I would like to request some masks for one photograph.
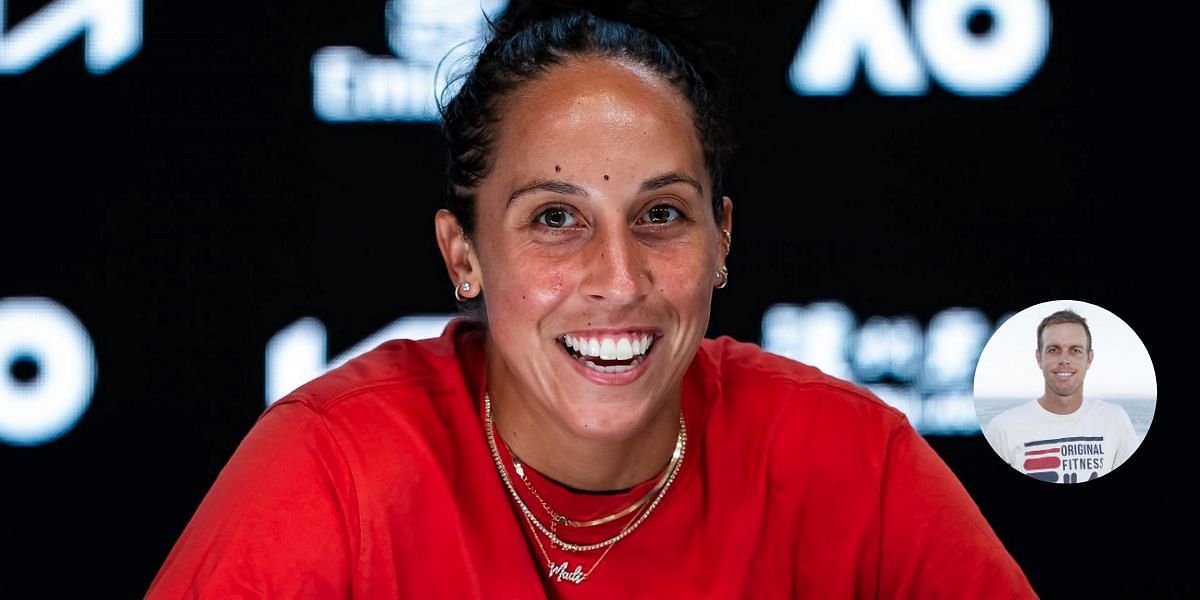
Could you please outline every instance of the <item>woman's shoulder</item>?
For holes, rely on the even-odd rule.
[[[444,409],[456,401],[472,406],[474,376],[482,363],[482,337],[469,324],[457,320],[451,321],[439,337],[420,340],[399,339],[387,341],[306,383],[284,397],[277,403],[300,403],[320,414],[346,417],[359,414],[366,418],[379,417],[381,413],[420,413],[439,408]]]
[[[795,413],[802,421],[811,422],[821,418],[824,427],[843,425],[849,428],[859,428],[870,422],[877,422],[886,429],[905,423],[907,419],[901,411],[885,403],[870,391],[852,383],[825,373],[813,366],[764,350],[756,344],[741,342],[726,336],[707,340],[702,343],[698,359],[707,384],[719,387],[708,396],[718,398],[723,408],[741,413],[760,412],[772,419]]]
[[[761,349],[756,345],[724,337],[703,342],[696,366],[697,381],[707,389],[696,396],[704,405],[706,438],[722,445],[722,454],[738,453],[746,464],[764,464],[779,493],[792,493],[813,481],[836,487],[862,487],[855,481],[879,483],[897,442],[910,442],[918,437],[903,413],[864,388],[825,373],[814,367]],[[878,490],[864,488],[868,496]]]
[[[305,456],[315,447],[323,464],[341,465],[355,482],[355,494],[373,497],[406,493],[417,483],[440,477],[452,477],[458,467],[453,463],[458,449],[470,443],[482,444],[482,424],[474,391],[482,344],[465,325],[453,321],[437,339],[388,341],[307,383],[273,404],[261,415],[254,429],[273,428],[273,444]]]

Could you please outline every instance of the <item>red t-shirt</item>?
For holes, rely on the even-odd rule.
[[[583,584],[550,580],[545,558],[500,479],[485,436],[482,415],[484,363],[482,332],[456,320],[435,340],[389,342],[293,392],[265,411],[222,471],[151,585],[148,597],[393,598],[862,598],[1032,598],[1028,582],[955,477],[900,413],[859,388],[730,337],[704,341],[684,379],[682,406],[688,434],[685,457],[670,490],[641,526],[616,544]],[[530,480],[552,508],[579,520],[613,512],[644,495],[658,477],[620,494],[580,494],[529,471]],[[568,553],[542,539],[551,559],[588,570],[603,551]],[[557,529],[567,541],[584,543],[620,532],[624,519],[589,530]],[[512,482],[532,509],[539,505],[515,477]],[[511,456],[499,445],[511,478]]]

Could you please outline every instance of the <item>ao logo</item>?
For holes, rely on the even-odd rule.
[[[1049,46],[1050,14],[1045,0],[913,0],[910,7],[911,31],[907,28],[897,0],[821,0],[788,73],[790,84],[797,93],[807,95],[841,95],[850,91],[860,60],[867,80],[882,95],[920,95],[927,91],[929,73],[951,92],[966,96],[996,96],[1009,94],[1024,85],[1042,64]],[[984,32],[973,33],[969,25],[973,18],[991,22]],[[923,66],[917,52],[926,59]]]
[[[7,23],[7,0],[0,0],[0,75],[20,74],[27,71],[80,35],[84,36],[84,55],[86,68],[94,75],[101,75],[110,71],[132,57],[140,49],[142,38],[142,0],[55,0],[9,30]]]
[[[55,439],[70,431],[91,403],[97,370],[92,341],[86,330],[70,311],[51,299],[36,297],[0,298],[0,378],[0,441],[15,445],[38,445]]]
[[[479,50],[487,25],[485,15],[498,15],[508,0],[388,0],[385,8],[389,45],[395,57],[370,56],[357,47],[337,46],[324,48],[313,54],[312,65],[314,111],[319,118],[333,122],[373,121],[432,121],[438,118],[435,98],[444,92],[455,72]]]

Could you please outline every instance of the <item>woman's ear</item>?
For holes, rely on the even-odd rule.
[[[725,235],[725,241],[724,254],[728,255],[731,246],[732,220],[733,203],[729,196],[723,196],[722,201],[722,216],[719,224]]]
[[[435,217],[435,232],[440,250],[457,297],[464,299],[477,296],[482,290],[482,276],[474,246],[469,239],[454,214],[445,209],[440,209]]]

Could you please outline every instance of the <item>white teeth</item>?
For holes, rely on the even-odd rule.
[[[596,358],[607,360],[627,360],[644,355],[648,352],[654,340],[654,336],[649,334],[631,338],[625,337],[614,339],[585,338],[564,334],[561,341],[570,349],[585,357]]]
[[[619,373],[627,371],[635,367],[640,363],[640,359],[635,359],[630,365],[622,365],[600,366],[591,361],[584,361],[584,364],[589,368],[598,372],[605,373]]]

